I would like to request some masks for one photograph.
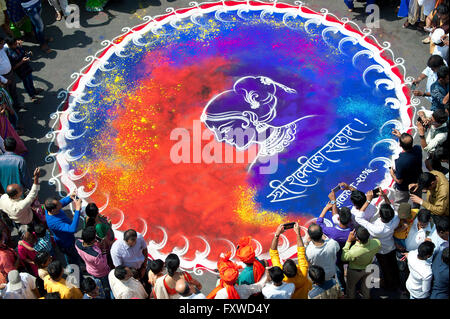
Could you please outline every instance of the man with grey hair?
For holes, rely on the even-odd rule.
[[[180,299],[206,299],[206,296],[202,293],[193,285],[192,286],[184,279],[179,279],[176,283],[175,290],[180,296],[179,300]]]
[[[16,184],[12,184],[7,186],[6,190],[6,194],[3,194],[0,198],[0,210],[3,210],[13,222],[22,225],[28,225],[32,223],[34,218],[36,219],[32,209],[32,205],[37,197],[39,189],[39,178],[40,170],[38,167],[34,172],[34,182],[30,192],[28,194],[24,199],[22,199],[23,189],[20,185]],[[40,220],[35,220],[38,222]]]

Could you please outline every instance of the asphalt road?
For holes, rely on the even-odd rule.
[[[57,108],[61,101],[58,97],[59,93],[67,88],[74,80],[71,75],[87,65],[85,57],[93,55],[102,48],[101,42],[106,39],[111,39],[123,33],[122,28],[127,27],[132,27],[143,22],[142,18],[147,15],[153,16],[165,13],[168,7],[178,8],[189,7],[190,0],[111,0],[103,13],[89,13],[84,8],[84,0],[73,0],[69,2],[80,6],[80,28],[68,28],[64,21],[56,21],[53,8],[44,0],[43,5],[43,17],[46,27],[46,35],[55,38],[50,45],[54,52],[49,54],[43,54],[36,43],[25,42],[25,46],[35,53],[32,59],[32,66],[34,70],[35,85],[45,90],[43,100],[38,104],[33,104],[25,94],[22,83],[18,83],[18,89],[26,108],[19,113],[25,128],[25,134],[23,138],[29,150],[29,154],[26,159],[30,170],[38,166],[42,168],[41,189],[39,196],[42,202],[47,196],[55,195],[56,187],[48,183],[51,176],[53,164],[44,162],[49,150],[49,140],[46,136],[53,122],[49,117]],[[396,6],[386,5],[381,9],[381,19],[380,28],[373,29],[373,33],[378,39],[380,43],[387,41],[391,43],[391,49],[397,57],[405,58],[406,75],[415,77],[423,70],[429,57],[428,46],[421,43],[424,33],[414,29],[402,29],[403,19],[398,19],[394,11]],[[348,12],[343,0],[304,0],[305,5],[316,11],[326,8],[332,13],[339,17],[347,17],[352,19],[364,29],[366,17],[363,11],[363,3],[355,2],[356,7],[355,12]],[[215,283],[215,276],[206,274],[199,279],[204,283],[204,292],[208,293],[213,287]],[[285,0],[279,2],[295,3],[291,0]],[[56,150],[50,149],[51,153]]]

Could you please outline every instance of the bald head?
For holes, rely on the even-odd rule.
[[[413,147],[413,139],[411,135],[407,133],[402,133],[400,137],[400,146],[404,149],[402,150],[408,151],[412,149]]]
[[[20,185],[16,184],[11,184],[7,186],[6,192],[10,199],[15,199],[21,196],[22,192],[22,189]]]
[[[176,283],[175,289],[179,295],[180,294],[182,296],[189,296],[190,294],[190,288],[188,283],[183,279],[179,279]]]

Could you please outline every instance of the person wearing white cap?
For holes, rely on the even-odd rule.
[[[433,50],[433,55],[437,55],[441,56],[444,60],[448,60],[448,52],[449,48],[448,45],[445,45],[444,40],[445,37],[448,37],[448,33],[447,36],[442,28],[438,28],[433,32],[431,36],[431,40],[435,45],[434,52]]]
[[[36,286],[36,277],[24,272],[19,273],[17,270],[13,270],[8,273],[8,282],[5,288],[2,292],[3,299],[39,299],[40,295]]]

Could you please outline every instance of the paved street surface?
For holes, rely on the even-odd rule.
[[[168,7],[178,8],[189,7],[190,0],[178,0],[174,1],[160,0],[110,0],[104,13],[87,13],[84,8],[85,1],[77,0],[69,1],[79,5],[81,10],[81,25],[79,29],[67,28],[64,21],[56,21],[54,11],[47,1],[43,0],[43,16],[46,27],[47,36],[53,37],[54,41],[50,45],[54,52],[50,54],[43,54],[36,43],[25,42],[25,47],[34,52],[32,64],[36,86],[45,89],[43,100],[38,104],[31,103],[23,88],[22,84],[18,83],[19,94],[24,98],[25,109],[19,113],[25,128],[25,134],[24,139],[29,150],[27,160],[30,171],[37,166],[42,167],[41,190],[39,195],[41,202],[48,196],[55,194],[55,186],[48,183],[53,165],[45,162],[44,158],[48,155],[49,139],[45,136],[50,130],[52,123],[50,116],[62,101],[58,99],[58,93],[66,89],[74,80],[70,76],[87,65],[85,57],[93,55],[102,48],[101,41],[111,39],[123,33],[122,28],[127,27],[132,27],[143,22],[142,18],[147,15],[153,16],[165,13]],[[429,55],[428,46],[420,43],[426,34],[414,29],[402,29],[403,19],[398,19],[394,13],[395,7],[386,5],[381,12],[381,28],[373,30],[380,43],[387,41],[392,44],[391,48],[396,57],[404,57],[407,75],[416,77],[424,68]],[[356,8],[354,13],[348,12],[343,0],[302,0],[309,7],[317,11],[325,7],[332,13],[339,17],[348,17],[354,19],[363,29],[366,17],[363,11],[363,3],[355,2]],[[204,293],[208,294],[215,284],[216,277],[208,274],[200,278],[204,286]],[[279,2],[294,3],[294,1],[285,0]]]

